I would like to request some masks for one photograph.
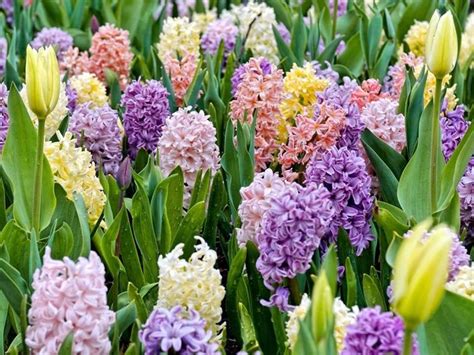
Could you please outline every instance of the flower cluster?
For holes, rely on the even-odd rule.
[[[70,85],[72,89],[76,92],[77,96],[77,104],[89,103],[94,106],[100,107],[106,104],[108,100],[106,93],[106,89],[103,83],[97,78],[95,74],[85,72],[81,74],[71,77],[70,81]]]
[[[237,73],[233,81],[236,88],[235,97],[231,102],[231,117],[233,121],[252,122],[254,112],[257,112],[256,132],[255,141],[255,157],[256,165],[258,170],[264,170],[267,164],[273,160],[273,154],[277,147],[276,139],[279,122],[278,116],[280,115],[279,106],[282,96],[282,71],[278,69],[263,58],[252,58],[248,63],[243,66],[242,73]],[[242,78],[239,83],[240,76]]]
[[[246,39],[244,48],[252,51],[253,56],[258,57],[266,57],[271,63],[275,64],[279,63],[277,46],[272,27],[277,25],[275,13],[272,8],[264,3],[258,3],[253,0],[251,0],[245,5],[233,5],[230,11],[223,14],[223,18],[229,16],[238,27],[240,35]]]
[[[466,265],[461,267],[455,279],[447,283],[446,286],[447,290],[458,294],[468,298],[474,301],[474,264]]]
[[[374,308],[366,308],[362,310],[358,314],[354,323],[347,326],[342,355],[361,354],[381,355],[389,353],[396,355],[402,355],[403,351],[404,331],[404,325],[402,319],[390,312],[382,312],[378,305]],[[416,339],[414,339],[412,350],[412,354],[419,355],[418,345]]]
[[[200,317],[206,321],[206,330],[211,330],[213,335],[216,336],[221,328],[218,324],[220,322],[222,313],[221,304],[225,294],[225,290],[221,283],[222,278],[219,271],[214,268],[217,258],[216,252],[210,248],[202,238],[196,237],[199,242],[195,247],[196,251],[190,256],[189,261],[180,258],[183,254],[183,244],[179,244],[170,252],[165,256],[160,256],[158,262],[160,272],[158,290],[159,290],[157,306],[169,309],[175,306],[181,306],[184,311],[193,309],[199,312]]]
[[[160,161],[160,166],[164,174],[168,175],[174,168],[178,166],[182,169],[186,186],[186,195],[185,200],[187,203],[191,191],[194,185],[197,174],[200,170],[205,171],[210,170],[213,174],[219,169],[219,148],[216,143],[216,131],[208,116],[202,111],[191,111],[190,107],[177,110],[171,117],[166,120],[158,146]]]
[[[63,120],[69,112],[67,105],[68,105],[68,99],[66,93],[66,87],[64,83],[61,83],[59,92],[59,96],[57,104],[52,112],[48,116],[45,122],[45,135],[46,139],[51,138],[55,134]],[[39,124],[38,123],[38,119],[36,115],[31,111],[29,107],[28,98],[25,85],[21,91],[20,94],[29,114],[35,125]]]
[[[8,51],[8,43],[5,37],[0,37],[0,74],[2,77],[5,73],[7,59]]]
[[[90,72],[95,74],[99,80],[106,83],[105,71],[108,69],[116,73],[118,76],[121,87],[124,89],[127,83],[131,63],[133,56],[130,47],[128,31],[117,28],[113,25],[107,24],[107,25],[99,27],[98,31],[92,36],[92,41],[90,49],[91,54],[89,68]]]
[[[53,173],[55,182],[61,185],[66,192],[68,198],[72,201],[74,193],[81,194],[88,212],[89,222],[92,226],[96,223],[100,216],[104,207],[106,199],[102,186],[96,175],[95,163],[93,163],[91,153],[88,151],[76,146],[76,140],[72,138],[72,132],[66,132],[65,136],[60,138],[59,142],[45,142],[44,153],[49,162]]]
[[[352,101],[355,102],[361,112],[365,107],[365,106],[374,101],[378,101],[382,98],[389,96],[386,93],[382,92],[382,85],[375,79],[370,79],[363,81],[361,85],[356,88],[352,93]]]
[[[43,266],[35,271],[32,285],[34,290],[31,301],[31,307],[28,313],[29,323],[26,333],[26,343],[34,354],[57,354],[64,340],[69,333],[73,332],[73,345],[72,349],[74,354],[109,354],[111,350],[111,345],[108,335],[109,330],[115,321],[115,314],[107,307],[107,288],[105,284],[105,270],[99,256],[94,252],[90,252],[89,258],[80,257],[76,264],[66,256],[63,261],[51,259],[51,249],[47,246],[43,261]]]
[[[197,66],[196,57],[194,54],[184,54],[182,58],[180,59],[169,56],[167,56],[164,62],[164,66],[170,78],[175,98],[176,103],[178,106],[182,106],[184,102],[184,98],[188,89],[192,83],[196,70]]]
[[[403,115],[398,113],[398,102],[395,101],[389,98],[382,98],[382,99],[368,103],[361,113],[361,120],[371,132],[390,146],[399,152],[401,152],[406,143],[405,128],[405,119]]]
[[[123,118],[124,126],[128,141],[131,156],[135,157],[139,150],[143,149],[151,153],[155,152],[158,145],[158,141],[161,135],[162,126],[170,113],[169,111],[168,92],[160,82],[155,80],[151,80],[144,83],[138,81],[134,81],[128,85],[121,99],[121,104],[124,109]]]
[[[32,42],[30,43],[32,48],[37,49],[41,47],[53,46],[55,48],[58,60],[62,60],[65,52],[73,46],[73,40],[72,36],[68,33],[59,28],[53,27],[51,28],[44,28],[36,34]]]
[[[371,182],[364,160],[358,155],[356,151],[350,150],[345,147],[339,148],[334,147],[319,155],[315,155],[306,170],[306,183],[313,183],[322,184],[330,191],[330,197],[335,209],[335,215],[329,227],[329,232],[327,236],[327,243],[333,242],[337,239],[339,228],[344,228],[347,232],[352,245],[356,248],[357,254],[360,254],[368,245],[373,238],[368,221],[370,220],[373,204],[373,199],[370,194]]]
[[[266,287],[272,290],[275,283],[280,283],[286,278],[294,278],[298,273],[303,273],[309,268],[309,264],[314,253],[319,246],[334,216],[334,210],[329,191],[321,185],[309,184],[306,188],[294,183],[286,186],[280,194],[270,200],[271,207],[264,215],[261,224],[261,228],[257,236],[257,242],[260,255],[256,264],[257,268],[263,277]]]
[[[287,73],[283,83],[283,92],[284,98],[281,103],[280,110],[282,115],[286,120],[294,118],[298,113],[304,113],[311,110],[312,106],[317,102],[317,93],[322,91],[327,88],[329,84],[328,80],[316,77],[316,73],[314,67],[308,62],[304,67],[299,67],[294,63],[292,70]]]
[[[89,57],[87,52],[80,52],[78,48],[74,47],[70,47],[67,51],[65,51],[60,62],[60,69],[62,73],[66,73],[70,76],[79,75],[83,73],[87,73],[89,71],[90,61]]]
[[[471,59],[471,63],[468,63],[470,57],[474,51],[474,13],[471,13],[468,17],[466,21],[464,32],[462,35],[460,50],[459,55],[459,61],[462,66],[470,65],[471,69],[474,65],[474,60]]]
[[[175,306],[169,310],[164,308],[155,308],[152,312],[143,328],[139,333],[139,337],[145,348],[145,355],[152,355],[164,352],[173,352],[177,354],[215,354],[219,345],[209,342],[212,336],[212,332],[205,329],[205,320],[201,318],[197,311],[190,309],[186,312],[179,306]]]
[[[201,46],[205,54],[215,55],[217,52],[221,42],[223,42],[224,50],[224,58],[227,58],[229,54],[233,51],[236,43],[238,32],[238,28],[233,24],[231,20],[227,18],[216,20],[210,23],[207,28],[201,40]]]
[[[247,241],[251,241],[257,244],[256,237],[260,229],[262,219],[265,213],[271,207],[270,198],[277,196],[285,187],[285,181],[279,177],[277,173],[273,173],[271,169],[268,169],[263,172],[256,174],[253,181],[249,186],[241,188],[240,193],[242,201],[238,208],[238,212],[242,223],[241,228],[237,228],[237,239],[240,245],[245,245]]]
[[[75,136],[79,145],[83,146],[91,152],[94,161],[97,167],[102,166],[105,174],[116,174],[120,162],[122,157],[121,150],[121,136],[118,124],[119,120],[117,112],[106,105],[102,107],[90,107],[89,102],[78,106],[70,118],[68,130],[72,132]]]
[[[8,90],[5,84],[1,82],[0,87],[0,152],[2,151],[5,143],[8,131],[9,125],[9,117],[7,105],[8,95]]]
[[[199,58],[200,36],[199,30],[195,23],[189,21],[187,17],[170,18],[165,19],[163,26],[163,29],[160,35],[159,41],[157,45],[159,57],[163,61],[165,61],[167,57],[178,58],[182,57],[187,54],[191,54]]]
[[[415,21],[415,23],[411,26],[409,30],[405,36],[404,41],[408,46],[410,52],[417,56],[423,57],[425,53],[425,45],[429,24],[427,21]]]

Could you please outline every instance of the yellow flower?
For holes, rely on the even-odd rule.
[[[449,10],[441,16],[440,15],[438,10],[436,10],[431,19],[427,36],[425,51],[425,61],[430,71],[434,74],[436,78],[441,79],[452,71],[456,63],[458,51],[458,46],[456,30],[452,14]]]
[[[53,111],[47,116],[47,120],[45,122],[45,138],[50,139],[55,133],[58,129],[61,123],[68,113],[69,111],[67,107],[68,101],[65,89],[65,84],[61,82],[60,86],[58,102]],[[34,112],[30,109],[28,99],[27,91],[24,86],[20,93],[20,94],[27,109],[30,117],[33,121],[37,127],[38,122],[38,118]]]
[[[412,331],[420,324],[427,321],[437,309],[444,295],[445,287],[448,276],[449,256],[452,239],[446,231],[446,227],[441,225],[432,230],[427,240],[422,240],[431,225],[431,221],[426,221],[416,226],[409,237],[405,238],[400,247],[397,254],[393,271],[393,306],[395,310],[404,320],[406,327]]]
[[[89,222],[92,226],[95,224],[100,216],[105,205],[106,199],[102,186],[96,175],[95,165],[90,152],[81,148],[76,147],[76,139],[73,140],[71,132],[66,132],[65,136],[60,138],[58,142],[45,141],[44,153],[49,162],[54,176],[55,182],[61,185],[67,194],[67,196],[71,201],[75,192],[82,195],[88,212]]]
[[[446,289],[453,292],[470,299],[474,302],[474,263],[469,266],[462,266],[459,271],[454,280],[447,283],[446,285]]]
[[[474,13],[471,13],[466,21],[466,25],[464,31],[462,35],[461,46],[459,56],[459,61],[463,68],[467,65],[473,68],[474,66]],[[467,62],[470,60],[470,63]]]
[[[314,68],[312,67],[311,63],[307,63],[304,67],[298,67],[295,63],[290,72],[288,72],[284,80],[284,94],[285,98],[280,105],[280,110],[284,119],[292,119],[299,113],[303,113],[305,109],[311,108],[317,101],[316,93],[321,92],[329,86],[329,80],[316,77]]]
[[[197,58],[199,57],[200,39],[200,30],[195,22],[190,22],[187,17],[181,17],[173,18],[169,17],[164,22],[162,31],[160,35],[158,45],[157,43],[158,54],[163,63],[167,57],[176,58],[184,57],[186,54],[193,55]]]
[[[201,33],[205,32],[209,24],[215,20],[216,20],[217,16],[215,9],[211,9],[213,10],[209,10],[204,13],[195,13],[193,16],[193,21],[192,21],[195,25],[200,33]]]
[[[59,95],[60,78],[59,73],[59,68],[55,51],[52,47],[42,48],[37,51],[28,46],[27,48],[26,69],[25,78],[26,76],[26,88],[30,109],[41,119],[45,119],[54,109],[57,103]]]
[[[107,103],[108,99],[106,93],[106,89],[104,85],[94,74],[88,73],[83,73],[76,76],[73,76],[70,80],[70,84],[72,88],[76,91],[77,95],[77,104],[81,104],[83,103],[90,102],[93,104],[90,106],[102,107]]]
[[[429,26],[429,23],[425,21],[416,21],[410,28],[406,35],[404,40],[407,44],[411,52],[418,56],[424,56],[426,38]]]

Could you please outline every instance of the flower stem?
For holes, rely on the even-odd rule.
[[[438,152],[440,148],[440,127],[439,118],[441,106],[441,97],[442,79],[436,79],[436,84],[434,96],[434,101],[433,116],[432,125],[431,148],[431,162],[430,173],[431,195],[431,209],[433,214],[436,210],[437,204],[438,193],[439,183],[437,174],[438,166]]]
[[[33,213],[33,225],[38,237],[40,232],[40,224],[41,194],[43,170],[43,155],[45,127],[45,119],[38,118],[38,129],[37,144],[35,173],[34,188]]]
[[[404,355],[411,355],[412,341],[412,331],[408,329],[405,329],[404,337],[403,354]]]
[[[293,279],[288,279],[288,284],[292,299],[295,304],[295,305],[299,305],[301,302],[301,297],[302,299],[301,293],[299,289],[298,280],[297,282],[296,278],[291,278]]]
[[[336,34],[337,19],[338,11],[338,0],[334,0],[333,5],[333,16],[332,27],[332,34],[331,32],[332,39],[334,39]]]

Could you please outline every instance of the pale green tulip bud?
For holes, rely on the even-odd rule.
[[[57,58],[53,47],[41,48],[37,51],[28,46],[27,50],[26,67],[26,89],[28,100],[28,104],[31,109],[39,119],[45,119],[55,108],[59,98],[60,82],[59,68]]]
[[[312,314],[313,334],[316,341],[317,342],[325,339],[329,333],[334,320],[333,309],[333,298],[331,289],[325,272],[323,270],[317,279],[313,290],[312,301]]]
[[[441,17],[437,9],[430,20],[429,28],[426,40],[425,51],[425,61],[430,71],[434,74],[437,79],[442,79],[453,70],[457,60],[458,48],[457,34],[452,13],[448,11],[443,15]]]
[[[441,303],[445,290],[445,286],[448,276],[449,256],[452,239],[446,232],[447,228],[439,225],[430,232],[430,237],[425,237],[432,221],[426,221],[416,226],[409,237],[403,241],[397,254],[394,267],[393,288],[394,309],[404,320],[406,327],[412,331],[420,324],[430,319]]]

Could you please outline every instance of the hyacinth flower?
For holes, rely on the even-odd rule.
[[[52,259],[50,247],[46,247],[42,267],[36,270],[33,276],[31,306],[28,313],[29,325],[26,332],[26,344],[31,350],[33,354],[57,354],[64,340],[69,333],[73,334],[72,350],[74,354],[110,354],[111,346],[108,333],[115,321],[115,313],[109,309],[107,302],[107,288],[105,284],[105,269],[98,255],[92,250],[88,258],[80,257],[76,263],[66,257],[61,261]]]
[[[446,284],[446,289],[450,291],[460,295],[474,301],[474,265],[472,262],[470,265],[466,265],[461,267],[456,277],[452,280]]]
[[[184,102],[184,98],[193,80],[197,67],[197,57],[193,54],[189,54],[185,53],[182,58],[178,59],[167,55],[164,61],[164,67],[170,78],[176,103],[178,106],[182,106]]]
[[[150,80],[146,82],[134,81],[128,85],[122,97],[121,104],[124,110],[123,117],[124,127],[131,157],[134,159],[140,148],[150,153],[154,153],[157,148],[163,126],[166,119],[170,115],[168,96],[169,94],[161,82],[154,80]]]
[[[199,313],[192,308],[185,312],[181,306],[174,306],[170,310],[161,307],[155,308],[152,312],[143,328],[139,333],[139,337],[144,346],[146,355],[152,355],[164,352],[180,354],[193,354],[197,353],[204,354],[217,354],[218,344],[211,342],[212,332],[205,329],[206,321],[200,317]]]
[[[103,83],[99,80],[95,74],[87,73],[83,73],[78,75],[72,76],[69,81],[71,87],[76,93],[77,97],[76,101],[78,105],[79,104],[89,103],[94,106],[101,107],[107,103],[108,99],[106,92],[106,88]]]
[[[42,47],[52,46],[56,50],[56,54],[59,61],[61,61],[66,51],[73,46],[73,39],[71,35],[64,31],[59,28],[54,27],[50,28],[44,28],[35,35],[35,37],[31,43],[32,48],[37,49],[37,50]]]
[[[223,42],[224,50],[224,61],[234,49],[237,40],[238,32],[238,28],[233,24],[231,20],[227,18],[222,18],[224,19],[219,19],[212,22],[208,25],[201,39],[201,47],[204,53],[211,55],[215,55],[217,52],[222,41]]]
[[[185,56],[186,54],[193,55],[197,58],[199,57],[200,39],[200,32],[198,26],[194,23],[189,21],[189,18],[183,17],[174,18],[168,17],[163,24],[163,29],[160,35],[157,46],[159,58],[165,63],[167,57],[178,58]]]
[[[8,94],[8,90],[5,84],[1,82],[0,87],[0,152],[1,152],[5,143],[9,125],[9,117],[7,105]]]
[[[0,37],[0,74],[2,77],[5,73],[6,65],[8,50],[8,43],[5,37]]]

